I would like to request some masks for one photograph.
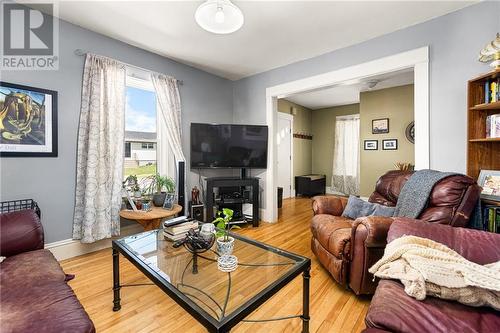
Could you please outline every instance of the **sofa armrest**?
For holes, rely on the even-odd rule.
[[[387,239],[388,242],[405,235],[411,235],[424,238],[427,238],[445,245],[457,252],[468,260],[482,265],[498,261],[500,260],[500,234],[497,234],[479,230],[456,227],[407,218],[395,218],[393,223],[390,228]]]
[[[359,218],[354,222],[352,234],[352,238],[353,242],[356,238],[362,238],[365,247],[384,247],[387,243],[387,235],[390,227],[394,220],[394,217],[369,216],[367,217]]]
[[[347,204],[348,198],[344,197],[336,196],[315,196],[312,200],[312,207],[314,215],[321,214],[326,214],[338,216],[341,216]]]
[[[379,260],[383,255],[386,244],[386,238],[389,228],[393,221],[393,217],[367,216],[369,217],[358,218],[353,225],[351,237],[350,267],[349,276],[349,286],[357,295],[364,294],[374,294],[378,282],[368,270],[371,266]]]
[[[34,210],[28,209],[19,211],[0,214],[0,255],[8,257],[21,253],[45,248],[44,247],[44,234],[42,225],[38,216]]]

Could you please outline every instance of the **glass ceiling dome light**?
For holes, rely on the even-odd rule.
[[[240,29],[245,21],[241,10],[229,0],[208,0],[201,4],[197,9],[195,13],[195,19],[198,25],[205,30],[217,34],[230,34]]]

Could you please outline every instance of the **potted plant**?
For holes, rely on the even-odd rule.
[[[156,174],[148,177],[144,180],[147,184],[147,192],[152,194],[152,199],[155,206],[159,207],[163,206],[167,193],[175,193],[175,183],[171,177],[165,176],[161,176],[158,172]]]
[[[223,255],[229,255],[232,253],[234,246],[234,238],[228,235],[228,231],[235,229],[239,229],[239,226],[234,225],[230,225],[230,221],[231,221],[234,213],[232,209],[224,208],[222,210],[217,212],[217,218],[213,222],[218,229],[216,233],[217,241],[217,253],[222,256]]]

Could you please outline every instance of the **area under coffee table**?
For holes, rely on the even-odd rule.
[[[113,241],[113,269],[114,311],[120,310],[120,290],[124,285],[120,285],[119,260],[120,253],[133,264],[152,281],[211,332],[227,332],[302,272],[303,278],[303,314],[265,319],[261,321],[286,319],[300,317],[302,321],[302,332],[309,332],[309,299],[310,259],[297,255],[233,233],[230,235],[235,238],[233,254],[238,258],[238,268],[228,274],[217,269],[218,254],[213,249],[199,255],[193,261],[193,254],[187,251],[184,247],[174,248],[171,242],[164,240],[162,230],[153,230]],[[198,269],[192,269],[195,262]]]

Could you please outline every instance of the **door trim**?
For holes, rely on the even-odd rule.
[[[266,120],[269,130],[268,166],[265,176],[265,213],[261,219],[270,222],[277,222],[277,197],[274,192],[276,188],[276,180],[274,176],[277,172],[275,162],[277,154],[275,147],[275,136],[277,116],[277,99],[286,97],[295,94],[347,82],[357,82],[362,79],[372,76],[410,68],[414,70],[414,104],[415,136],[415,169],[423,169],[432,166],[430,159],[429,84],[429,45],[420,48],[407,51],[369,61],[332,71],[284,83],[266,88]]]
[[[280,118],[285,119],[290,121],[291,130],[290,135],[290,157],[291,155],[290,162],[290,198],[291,198],[295,197],[294,180],[294,154],[293,137],[293,133],[294,117],[293,115],[280,112],[278,112],[278,118]],[[277,167],[277,158],[275,161]]]

